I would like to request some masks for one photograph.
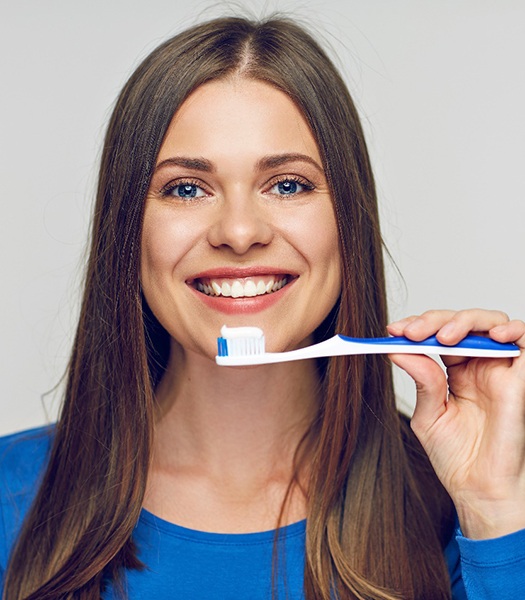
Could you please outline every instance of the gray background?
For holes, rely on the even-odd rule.
[[[0,48],[2,81],[0,99],[0,154],[2,213],[0,225],[2,292],[0,299],[1,361],[0,434],[41,424],[55,417],[62,388],[51,391],[58,383],[67,363],[77,311],[84,252],[102,135],[116,95],[137,62],[166,37],[195,22],[244,8],[259,16],[281,9],[317,26],[347,80],[363,118],[377,177],[385,239],[401,275],[389,268],[391,315],[395,318],[432,308],[497,307],[516,317],[525,315],[524,253],[525,206],[525,3],[520,0],[347,0],[217,3],[174,0],[110,1],[39,0],[2,3],[0,13]],[[398,375],[398,390],[404,404],[413,402],[412,384]]]

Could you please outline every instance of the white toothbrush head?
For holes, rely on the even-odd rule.
[[[218,350],[218,354],[216,358],[216,363],[224,365],[233,364],[227,359],[235,357],[247,357],[257,355],[265,354],[265,342],[264,333],[262,329],[255,327],[227,327],[225,324],[221,329],[221,337],[217,338]]]

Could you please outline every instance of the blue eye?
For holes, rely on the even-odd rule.
[[[189,198],[200,197],[205,196],[205,192],[198,185],[191,183],[184,183],[173,186],[169,191],[169,195],[181,198]]]
[[[277,188],[280,194],[286,195],[293,194],[297,193],[299,187],[303,187],[295,181],[282,181],[277,184]]]
[[[283,179],[272,186],[269,191],[273,194],[285,196],[298,194],[306,191],[314,189],[314,186],[305,182],[300,182],[296,180],[292,179]]]

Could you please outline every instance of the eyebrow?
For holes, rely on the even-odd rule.
[[[282,153],[284,154],[273,155],[269,155],[262,158],[257,162],[256,169],[260,171],[277,167],[293,162],[305,162],[314,166],[322,175],[324,172],[322,168],[311,156],[299,153]]]
[[[179,166],[194,170],[213,173],[215,169],[213,165],[209,160],[202,158],[178,157],[171,157],[160,162],[155,168],[155,172],[166,166]]]
[[[256,171],[262,171],[282,166],[292,162],[305,162],[312,165],[322,174],[324,174],[324,170],[313,158],[308,155],[297,153],[284,153],[282,154],[270,155],[263,157],[256,162]],[[160,162],[155,168],[155,172],[166,166],[179,166],[190,169],[209,173],[213,173],[215,168],[212,162],[206,159],[198,157],[171,157]]]

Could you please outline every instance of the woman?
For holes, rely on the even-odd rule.
[[[451,397],[442,371],[429,357],[392,357],[416,380],[419,392],[413,425],[438,477],[395,406],[389,362],[383,357],[345,357],[241,369],[221,368],[213,362],[220,325],[258,325],[265,330],[271,351],[295,348],[338,332],[356,336],[380,336],[386,332],[386,309],[381,244],[373,179],[358,117],[343,82],[314,39],[288,20],[272,20],[259,24],[239,19],[221,19],[190,29],[159,47],[136,70],[122,92],[110,122],[103,153],[85,292],[62,413],[55,428],[3,441],[3,516],[6,534],[4,598],[206,598],[451,598],[490,598],[501,572],[512,597],[523,583],[524,511],[525,359],[447,361]],[[476,311],[436,311],[389,325],[388,332],[420,340],[436,332],[443,343],[455,343],[472,330],[525,347],[525,325],[498,312]],[[477,542],[454,536],[455,511],[464,536],[497,540]],[[495,547],[500,555],[498,568],[485,563]]]

